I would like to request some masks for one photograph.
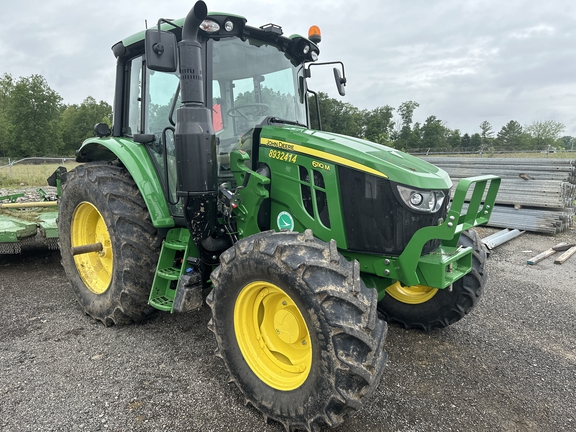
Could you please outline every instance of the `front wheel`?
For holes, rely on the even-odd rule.
[[[223,359],[231,377],[249,402],[267,417],[280,422],[289,430],[315,430],[323,426],[336,426],[360,408],[363,400],[377,386],[387,358],[383,348],[387,324],[376,317],[377,292],[366,288],[360,278],[358,263],[347,262],[338,252],[334,241],[328,244],[314,238],[310,230],[303,234],[288,232],[265,232],[241,240],[221,256],[221,265],[211,274],[214,287],[207,300],[212,310],[211,330],[215,333],[218,344],[218,356]]]
[[[428,331],[435,328],[442,328],[457,322],[472,310],[476,305],[482,293],[487,277],[484,269],[487,256],[486,251],[475,230],[469,230],[461,233],[459,244],[466,247],[472,247],[472,268],[469,273],[455,282],[450,288],[438,289],[423,285],[411,286],[403,286],[399,281],[387,288],[385,296],[378,304],[378,309],[382,314],[387,322],[399,324],[406,328],[416,328]]]

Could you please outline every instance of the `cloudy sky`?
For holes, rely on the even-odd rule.
[[[258,26],[271,22],[282,26],[285,34],[306,34],[310,25],[315,24],[322,28],[321,61],[340,60],[344,62],[348,81],[347,94],[342,100],[365,110],[387,105],[397,108],[404,101],[412,100],[420,103],[413,120],[422,122],[431,114],[442,120],[448,127],[472,134],[480,131],[479,124],[486,119],[496,132],[511,119],[526,125],[535,121],[552,120],[563,123],[566,127],[564,134],[576,136],[576,0],[558,0],[347,0],[206,0],[209,11],[224,11],[246,16],[249,25]],[[3,3],[0,18],[0,74],[8,73],[16,78],[40,73],[64,99],[64,103],[80,103],[87,96],[112,103],[115,63],[110,47],[119,40],[157,22],[158,18],[184,17],[195,1],[175,0],[100,0],[96,1],[60,0],[17,0]],[[330,67],[324,73],[314,73],[312,87],[338,99]]]

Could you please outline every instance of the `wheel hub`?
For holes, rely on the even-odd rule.
[[[286,391],[293,390],[305,382],[309,374],[312,362],[312,346],[307,325],[300,310],[291,297],[283,290],[274,284],[263,281],[257,281],[246,285],[239,294],[236,300],[234,312],[234,324],[236,339],[243,356],[250,368],[259,379],[275,389]]]
[[[82,202],[76,208],[73,215],[71,223],[71,246],[74,247],[97,243],[102,243],[102,250],[99,252],[95,252],[78,255],[74,257],[76,268],[82,280],[87,288],[95,294],[102,294],[107,291],[112,279],[113,263],[113,254],[110,236],[104,218],[95,206],[88,202]]]
[[[437,288],[422,285],[404,286],[398,281],[386,288],[386,294],[403,303],[410,304],[419,304],[427,302],[438,292]]]
[[[288,344],[293,344],[298,340],[300,333],[300,327],[297,319],[290,311],[286,310],[279,310],[275,315],[274,320],[274,324],[276,328],[276,332],[281,340]]]

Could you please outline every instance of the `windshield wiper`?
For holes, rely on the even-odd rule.
[[[263,123],[270,125],[275,124],[286,124],[299,126],[303,126],[302,124],[296,121],[293,121],[272,116],[266,118]]]

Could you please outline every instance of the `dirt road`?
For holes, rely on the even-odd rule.
[[[212,354],[217,345],[207,326],[210,309],[206,306],[199,312],[176,315],[161,313],[141,325],[105,328],[80,312],[59,262],[59,253],[27,249],[22,256],[0,256],[0,431],[38,430],[47,431],[105,430],[122,431],[283,431],[279,423],[266,424],[253,408],[244,406],[240,392],[228,382],[223,363]],[[386,348],[390,359],[380,386],[362,411],[336,431],[576,431],[576,256],[559,266],[550,258],[532,267],[525,260],[561,241],[576,242],[576,230],[554,237],[526,234],[494,250],[488,262],[489,280],[485,294],[474,313],[447,329],[425,333],[390,327]]]

